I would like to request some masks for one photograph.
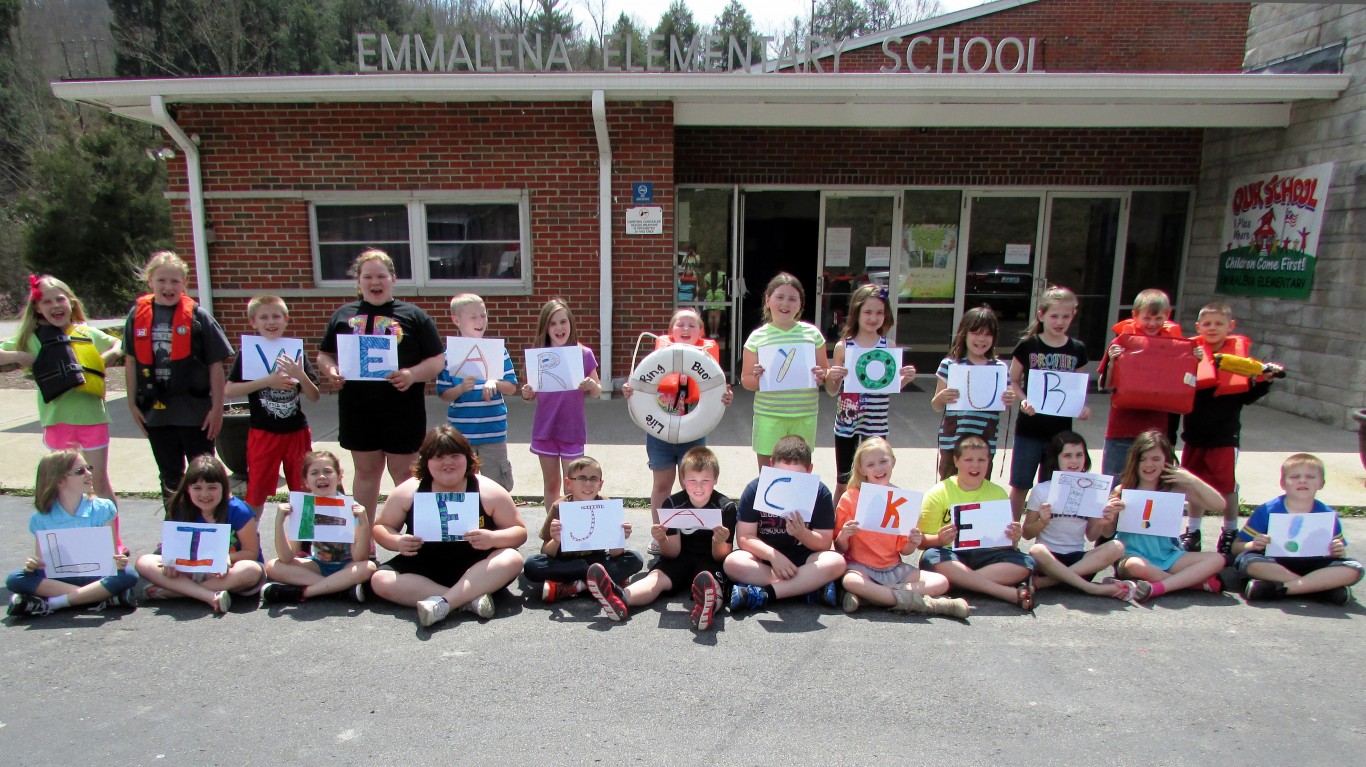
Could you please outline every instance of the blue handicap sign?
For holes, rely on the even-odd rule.
[[[633,203],[649,203],[653,202],[653,192],[654,186],[652,182],[636,182],[632,184],[633,192]]]

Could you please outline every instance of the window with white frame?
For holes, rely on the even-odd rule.
[[[415,285],[458,286],[489,289],[530,287],[530,232],[528,195],[517,192],[501,193],[411,193],[387,201],[383,194],[314,200],[310,206],[316,280],[321,285],[349,285],[354,282],[346,273],[357,254],[368,247],[381,248],[393,258],[400,283]]]

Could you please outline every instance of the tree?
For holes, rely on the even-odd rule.
[[[849,38],[874,31],[868,9],[857,0],[821,0],[816,9],[813,24],[814,35],[828,40]]]
[[[740,0],[731,0],[713,22],[713,34],[721,36],[724,41],[725,50],[729,53],[729,39],[733,36],[743,50],[748,47],[750,38],[758,35],[755,29],[753,19]],[[735,66],[758,63],[763,60],[764,53],[762,49],[756,47],[750,50],[750,60],[746,62],[734,62]]]
[[[868,11],[871,29],[877,31],[885,30],[942,14],[943,8],[939,0],[867,0],[866,6]]]
[[[20,211],[26,222],[23,245],[24,259],[32,269],[52,273],[68,282],[94,315],[123,313],[141,288],[135,272],[150,252],[171,245],[172,235],[169,205],[164,197],[165,176],[164,163],[148,161],[144,146],[160,141],[158,131],[115,118],[99,116],[83,135],[69,130],[57,148],[37,152],[33,158],[33,191],[20,202]]]
[[[626,55],[625,48],[629,45],[631,49],[631,58],[632,66],[644,67],[646,63],[647,49],[646,33],[642,31],[639,24],[625,13],[621,12],[609,33],[616,38],[616,44],[620,49],[620,55],[615,61],[619,66],[625,67]]]
[[[537,8],[530,18],[526,31],[531,37],[539,33],[547,47],[555,35],[560,35],[568,45],[577,35],[578,23],[574,21],[572,13],[561,6],[562,0],[536,0]]]
[[[663,35],[667,43],[670,36],[676,36],[681,45],[687,46],[699,32],[699,27],[691,11],[682,0],[673,0],[655,28],[652,34]]]

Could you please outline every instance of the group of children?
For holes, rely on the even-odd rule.
[[[1361,576],[1360,564],[1344,557],[1340,531],[1325,562],[1265,557],[1267,514],[1317,510],[1324,466],[1311,456],[1293,456],[1282,469],[1284,496],[1260,508],[1239,533],[1233,475],[1242,406],[1266,394],[1270,379],[1229,375],[1210,366],[1214,354],[1247,352],[1226,304],[1210,303],[1198,315],[1196,410],[1185,418],[1183,460],[1176,460],[1168,414],[1111,407],[1102,468],[1118,480],[1104,517],[1090,520],[1054,512],[1046,501],[1052,471],[1089,471],[1088,449],[1067,418],[1036,413],[1024,386],[1028,370],[1078,371],[1089,362],[1084,345],[1067,335],[1078,301],[1065,287],[1045,292],[1035,321],[1006,363],[996,358],[997,318],[987,306],[968,310],[936,375],[940,483],[927,492],[917,527],[904,536],[861,530],[854,517],[862,484],[890,485],[895,459],[887,437],[889,395],[844,392],[848,361],[861,349],[887,348],[891,306],[885,288],[866,284],[852,293],[848,319],[830,362],[820,330],[800,319],[805,297],[800,280],[783,272],[764,291],[764,323],[745,341],[740,381],[754,396],[753,446],[760,467],[810,472],[820,388],[840,399],[834,426],[838,475],[834,494],[821,483],[810,517],[763,515],[755,509],[756,478],[734,503],[716,490],[720,464],[702,439],[681,446],[646,437],[653,476],[651,550],[659,559],[644,577],[629,581],[646,563],[630,549],[567,553],[560,549],[559,503],[601,498],[602,467],[586,455],[585,398],[601,394],[596,357],[577,338],[571,308],[558,298],[541,307],[534,345],[581,349],[585,377],[574,390],[537,392],[530,381],[520,386],[506,348],[500,377],[484,379],[481,370],[448,370],[436,325],[422,309],[392,297],[396,271],[386,253],[363,251],[353,266],[360,298],[336,310],[327,327],[316,362],[281,354],[264,377],[245,381],[241,356],[227,376],[221,364],[233,351],[219,324],[184,292],[187,265],[168,250],[153,255],[143,273],[150,290],[130,311],[124,330],[130,412],[148,437],[160,474],[168,520],[214,522],[232,526],[232,562],[224,575],[185,577],[153,553],[134,562],[149,597],[189,595],[224,613],[234,593],[261,591],[266,602],[292,602],[347,590],[360,601],[367,591],[416,608],[424,626],[446,617],[452,602],[486,618],[493,613],[489,594],[525,572],[547,603],[588,592],[617,620],[660,597],[691,587],[694,626],[709,628],[720,605],[744,611],[793,595],[851,611],[866,603],[900,611],[967,617],[967,602],[942,597],[951,588],[973,590],[1032,610],[1036,589],[1062,583],[1092,594],[1143,601],[1184,587],[1223,590],[1218,574],[1234,555],[1250,600],[1323,590],[1341,594]],[[103,403],[103,367],[121,354],[120,341],[87,326],[80,302],[60,279],[35,277],[20,333],[0,346],[0,360],[45,369],[43,355],[65,354],[82,364],[84,379],[38,404],[46,443],[54,451],[40,463],[32,528],[113,525],[121,575],[88,584],[77,578],[45,578],[40,555],[11,576],[11,614],[39,614],[74,604],[133,602],[107,467],[108,416]],[[277,510],[275,558],[265,563],[257,523],[283,465],[289,489],[325,496],[341,494],[341,465],[331,453],[314,452],[300,399],[318,400],[320,383],[339,390],[340,443],[353,455],[356,539],[349,545],[290,541],[285,534],[288,503]],[[521,561],[526,530],[512,502],[505,397],[517,393],[536,406],[530,449],[540,458],[547,512],[540,553]],[[1020,406],[1008,491],[990,482],[1001,412],[952,408],[965,394],[949,387],[949,366],[1005,366],[1004,407]],[[480,527],[460,541],[424,542],[412,534],[413,492],[469,492],[480,487]],[[1182,492],[1189,506],[1190,529],[1180,540],[1115,531],[1123,488]],[[225,397],[246,395],[251,410],[246,501],[231,496],[226,471],[211,455]],[[338,334],[397,335],[398,369],[382,381],[344,381],[338,370]],[[1002,533],[1011,546],[955,550],[954,507],[1008,498],[1015,518]],[[778,344],[812,344],[816,388],[763,392],[760,348]],[[1165,293],[1142,292],[1116,334],[1180,337]],[[258,296],[247,305],[252,328],[269,342],[285,337],[289,311],[278,296]],[[678,310],[659,345],[689,344],[716,354],[696,310]],[[490,320],[480,297],[464,293],[451,300],[451,316],[461,336],[482,337]],[[685,532],[660,525],[660,509],[720,508],[723,521],[716,529]],[[429,380],[449,406],[448,425],[427,432],[421,394]],[[1215,508],[1226,515],[1217,553],[1200,553],[1199,518]],[[386,467],[399,488],[378,510],[379,481]],[[1101,386],[1122,348],[1114,343],[1101,360]],[[372,562],[375,544],[400,554],[379,568]],[[895,372],[902,388],[917,376],[909,364]],[[1021,536],[1037,540],[1027,554],[1017,547]],[[1108,566],[1118,577],[1092,582]],[[920,550],[919,568],[904,560]]]

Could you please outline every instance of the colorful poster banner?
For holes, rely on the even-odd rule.
[[[1225,213],[1224,230],[1215,291],[1226,294],[1308,299],[1312,287],[1333,164],[1328,163],[1304,168],[1237,177],[1233,179]]]

